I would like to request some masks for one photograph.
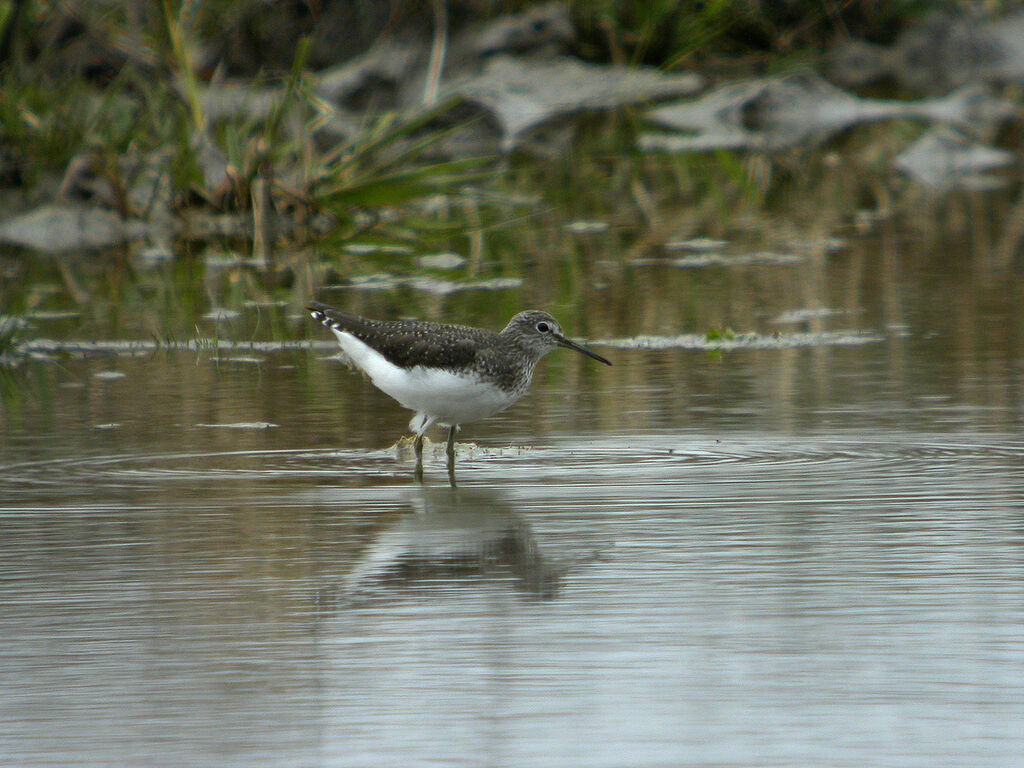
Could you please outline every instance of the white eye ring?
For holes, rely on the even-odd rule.
[[[551,330],[549,326],[546,322],[542,321],[536,324],[536,328],[538,332],[543,333],[547,333]]]

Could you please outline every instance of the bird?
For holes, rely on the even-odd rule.
[[[567,338],[560,324],[548,312],[532,309],[515,314],[501,332],[467,326],[415,320],[374,320],[345,312],[318,302],[310,302],[306,308],[311,317],[333,331],[345,356],[370,379],[376,387],[415,414],[409,425],[414,437],[417,476],[422,477],[423,434],[435,423],[449,427],[446,449],[449,473],[454,483],[455,435],[460,425],[489,417],[510,407],[528,391],[537,363],[557,346],[571,349],[606,365],[613,365],[608,359]]]

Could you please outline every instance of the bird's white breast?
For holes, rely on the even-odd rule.
[[[510,393],[488,382],[484,382],[471,373],[465,374],[421,366],[405,369],[390,362],[382,355],[346,331],[332,329],[345,355],[370,378],[375,386],[407,408],[424,414],[443,424],[460,424],[482,419],[506,409],[521,397],[522,392]]]

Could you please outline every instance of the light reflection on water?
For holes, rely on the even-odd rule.
[[[460,489],[444,488],[442,465],[427,466],[428,487],[415,486],[384,452],[301,450],[126,454],[8,465],[2,490],[6,507],[0,544],[0,750],[11,765],[667,765],[1008,765],[1024,751],[1024,538],[1022,534],[1024,446],[1015,435],[917,432],[877,429],[835,436],[736,431],[716,439],[691,434],[562,436],[521,455],[479,456],[460,465]],[[72,488],[82,488],[77,505],[60,500]]]
[[[615,361],[611,370],[567,354],[546,358],[528,397],[511,411],[464,431],[457,492],[444,486],[443,458],[428,461],[425,490],[388,448],[410,417],[327,355],[328,335],[299,310],[307,280],[300,266],[286,306],[242,305],[250,275],[182,259],[124,282],[124,257],[34,260],[10,305],[29,308],[36,355],[0,385],[0,766],[677,766],[1008,766],[1024,755],[1024,464],[1020,280],[1012,280],[1016,194],[970,196],[895,203],[864,237],[845,231],[839,250],[807,242],[786,212],[760,224],[748,205],[723,218],[716,204],[662,216],[653,239],[613,222],[606,234],[560,243],[557,210],[488,241],[491,257],[522,265],[533,276],[512,292],[451,295],[335,290],[321,297],[372,317],[407,315],[499,328],[526,305],[552,309],[573,334],[626,342],[597,350]],[[668,229],[702,231],[704,216],[741,251],[797,241],[797,260],[700,268],[656,247]],[[838,163],[819,189],[786,192],[821,234],[888,191]],[[689,347],[753,333],[757,343],[734,351],[633,349],[639,338]],[[314,352],[295,351],[301,338],[317,340]]]

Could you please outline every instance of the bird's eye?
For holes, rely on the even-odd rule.
[[[541,333],[549,333],[550,329],[549,325],[545,322],[541,321],[536,326],[537,331]]]

